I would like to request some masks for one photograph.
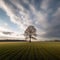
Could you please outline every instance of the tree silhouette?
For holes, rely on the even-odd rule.
[[[27,26],[29,27],[25,30],[24,35],[26,38],[26,39],[30,38],[29,42],[31,42],[31,38],[36,39],[35,37],[36,35],[36,28],[34,26],[30,25],[31,26]]]

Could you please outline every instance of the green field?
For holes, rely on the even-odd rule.
[[[60,60],[60,42],[31,42],[33,43],[25,42],[0,42],[0,60]]]

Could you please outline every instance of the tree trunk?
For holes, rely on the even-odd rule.
[[[30,38],[29,42],[31,43],[31,35],[29,36]]]
[[[31,37],[29,42],[31,43]]]

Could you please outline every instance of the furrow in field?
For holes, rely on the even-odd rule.
[[[20,48],[16,50],[13,51],[13,53],[12,51],[10,55],[5,58],[6,60],[10,59],[10,60],[14,59],[14,58],[23,48],[24,47]]]
[[[17,53],[18,51],[20,51],[21,48],[18,47],[19,49],[17,49],[17,47],[14,47],[14,49],[10,49],[10,48],[8,50],[6,50],[6,52],[3,55],[0,56],[1,58],[0,59],[4,60],[5,58],[7,58],[13,55],[12,54],[14,54]],[[16,49],[15,48],[16,48]],[[3,52],[2,53],[3,53]]]
[[[42,53],[41,55],[42,50],[41,49],[41,45],[40,47],[37,45],[35,45],[34,48],[34,53],[33,51],[34,55],[34,60],[41,60],[39,59],[44,60]],[[39,51],[39,49],[40,49],[40,50]]]
[[[24,52],[25,52],[27,47],[25,45],[22,50],[17,53],[12,60],[20,60],[21,58],[24,54]],[[22,48],[22,47],[21,46],[21,48]]]
[[[54,55],[54,53],[47,49],[43,47],[44,50],[47,54],[48,52],[48,57],[49,59],[60,60],[60,58],[58,56]]]
[[[29,60],[28,55],[29,57],[30,47],[28,44],[27,47],[22,57],[21,56],[21,60]]]

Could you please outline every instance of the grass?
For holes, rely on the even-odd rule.
[[[0,42],[0,60],[60,60],[60,42],[31,42],[33,43],[25,42]]]

